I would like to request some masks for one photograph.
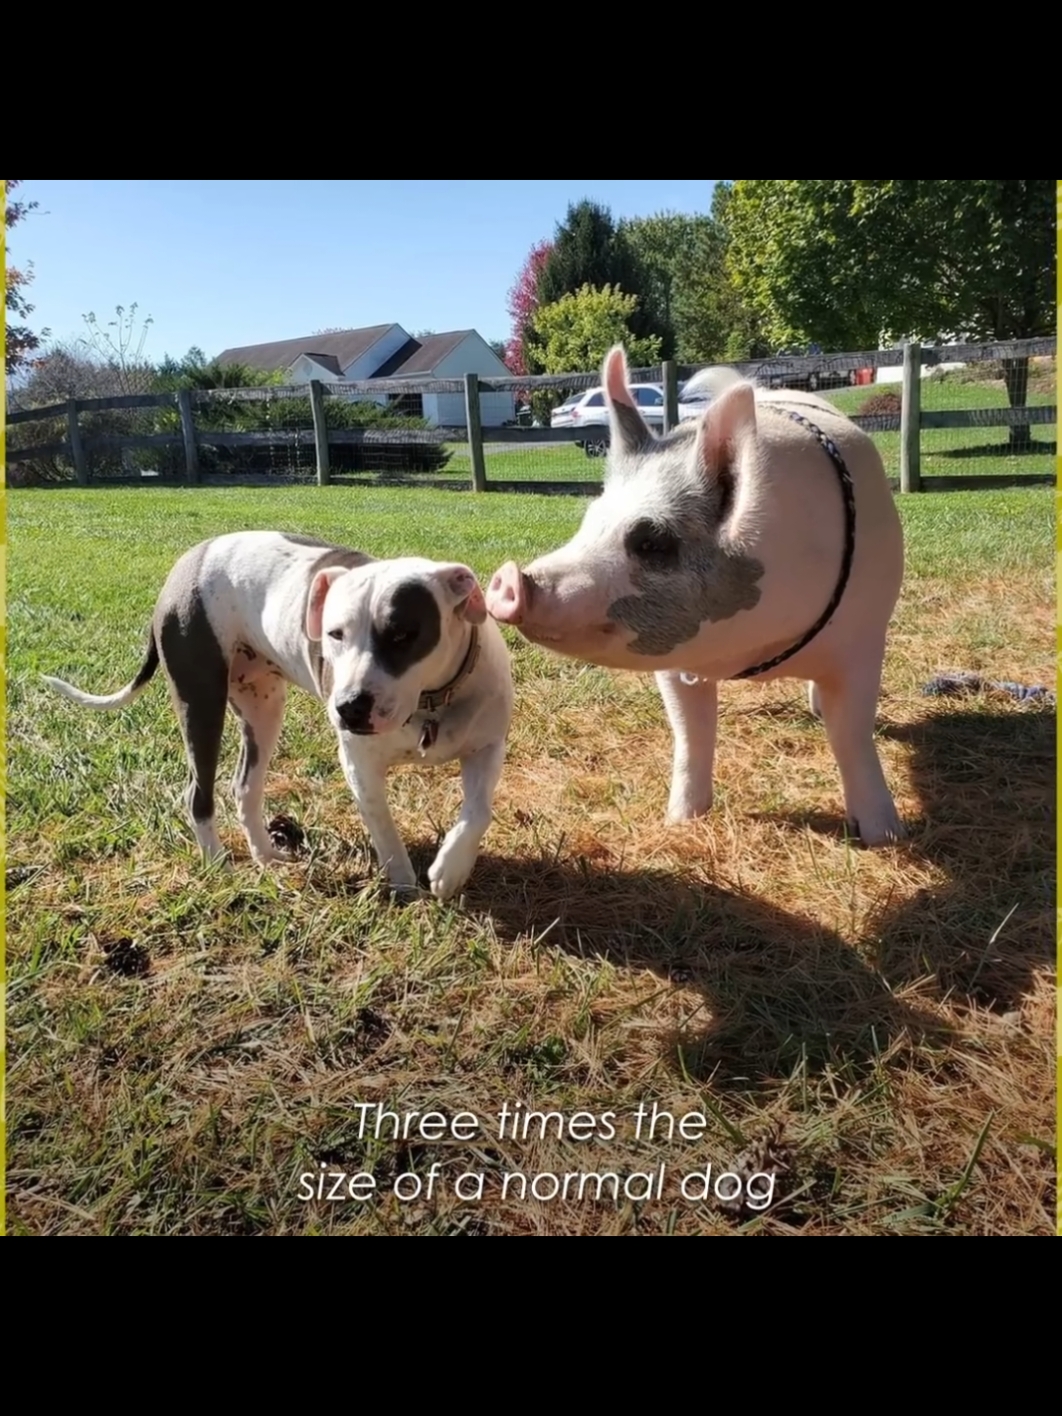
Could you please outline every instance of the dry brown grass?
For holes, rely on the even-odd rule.
[[[138,745],[130,746],[124,787],[144,812],[135,835],[86,848],[84,820],[47,818],[13,846],[22,879],[10,891],[9,1229],[17,1234],[680,1235],[1045,1235],[1054,1231],[1054,713],[988,694],[954,701],[920,697],[921,683],[950,666],[1054,685],[1049,576],[912,577],[891,640],[878,734],[886,772],[914,832],[904,848],[867,853],[844,841],[837,769],[798,684],[730,685],[723,693],[714,813],[694,825],[663,827],[671,744],[653,684],[557,661],[514,641],[521,702],[492,830],[462,907],[391,904],[367,877],[369,856],[320,720],[301,704],[277,765],[269,799],[307,829],[307,860],[261,881],[248,865],[233,822],[225,833],[242,862],[231,874],[201,872],[171,806],[181,763],[169,765],[161,799]],[[354,1104],[492,1116],[514,1100],[551,1111],[616,1112],[619,1135],[610,1143],[497,1141],[395,1144],[358,1139]],[[500,1199],[502,1174],[650,1169],[667,1162],[669,1193],[647,1203]],[[779,1165],[778,1204],[760,1217],[679,1198],[674,1179],[709,1162],[722,1169],[768,1137]],[[423,867],[459,803],[457,777],[411,771],[395,779],[396,818]],[[297,1175],[321,1165],[374,1172],[384,1193],[372,1206],[297,1200]],[[444,1187],[431,1201],[401,1203],[385,1192],[394,1175],[441,1161],[447,1185],[464,1170],[486,1175],[485,1201],[460,1203]],[[635,1142],[625,1120],[641,1101],[709,1116],[701,1141]],[[114,791],[79,738],[99,814]],[[176,745],[165,705],[137,731]]]

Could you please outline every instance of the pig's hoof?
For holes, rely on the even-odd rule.
[[[665,819],[668,824],[679,824],[705,816],[710,812],[712,805],[712,799],[702,802],[695,802],[685,798],[669,802]]]
[[[847,823],[849,834],[859,839],[865,847],[872,848],[897,844],[907,839],[907,832],[893,806],[886,812],[866,815],[857,820],[849,818]]]

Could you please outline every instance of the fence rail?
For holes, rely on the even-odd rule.
[[[387,449],[425,456],[447,444],[467,442],[470,489],[591,495],[600,490],[600,481],[519,479],[490,475],[491,448],[587,443],[588,427],[482,426],[481,401],[484,394],[565,390],[568,394],[598,385],[599,373],[490,378],[470,374],[461,379],[385,379],[239,389],[190,390],[77,399],[8,413],[8,427],[66,420],[66,436],[7,449],[8,464],[51,458],[69,459],[78,485],[123,479],[90,475],[92,454],[167,449],[183,452],[183,480],[192,484],[202,481],[202,456],[206,450],[256,449],[265,452],[311,449],[317,483],[331,481],[335,450],[356,449],[366,456]],[[853,422],[871,434],[900,433],[900,475],[892,483],[904,492],[1046,484],[1055,480],[1051,474],[1013,473],[921,477],[922,433],[933,430],[1046,426],[1056,424],[1056,405],[922,410],[922,368],[954,363],[1003,362],[1056,355],[1057,340],[1044,338],[1012,342],[928,347],[910,343],[900,349],[767,359],[731,365],[737,372],[783,388],[786,380],[827,379],[904,362],[900,411],[851,416]],[[462,395],[465,417],[464,428],[329,427],[328,406],[395,395]],[[206,411],[259,403],[279,403],[292,399],[309,400],[313,427],[252,430],[208,427]],[[678,421],[678,384],[704,367],[671,364],[631,371],[631,382],[662,385],[665,429]],[[131,413],[158,409],[170,430],[121,433],[84,427],[82,419],[103,413]],[[592,425],[592,443],[608,443],[608,426]],[[442,485],[417,474],[417,485]],[[162,480],[182,480],[175,473]]]

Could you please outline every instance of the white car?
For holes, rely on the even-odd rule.
[[[581,391],[573,395],[551,413],[551,428],[573,427],[593,429],[608,426],[608,415],[603,389],[598,387]],[[648,426],[655,432],[662,433],[664,420],[664,391],[660,384],[633,384],[630,390]],[[688,403],[682,402],[680,389],[679,422],[699,416],[708,404],[707,395],[697,395]],[[608,438],[592,437],[575,440],[575,445],[582,447],[587,457],[598,457],[607,454]]]

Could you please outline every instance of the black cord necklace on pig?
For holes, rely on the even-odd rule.
[[[851,476],[840,450],[829,436],[804,416],[774,401],[761,405],[775,408],[808,430],[822,446],[830,458],[838,475],[845,509],[845,527],[843,557],[837,585],[825,610],[808,631],[790,648],[770,659],[731,676],[732,680],[748,679],[773,669],[799,652],[824,628],[836,610],[842,598],[849,579],[855,546],[855,497]]]

